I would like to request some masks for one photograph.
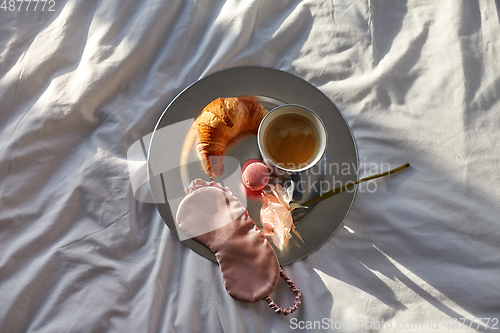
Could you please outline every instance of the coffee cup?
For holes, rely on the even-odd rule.
[[[325,151],[327,140],[327,133],[324,124],[317,114],[305,107],[299,105],[287,104],[278,107],[270,111],[261,122],[258,131],[257,137],[259,150],[265,163],[275,175],[287,175],[296,173],[300,173],[309,169],[319,162]]]

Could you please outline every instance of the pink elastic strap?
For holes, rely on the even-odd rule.
[[[301,294],[300,290],[296,287],[295,283],[291,281],[289,277],[285,274],[281,267],[280,268],[280,275],[287,283],[289,285],[291,290],[296,293],[295,301],[294,305],[288,308],[284,309],[280,307],[275,303],[269,295],[262,299],[267,302],[268,306],[274,310],[278,314],[288,315],[294,312],[298,309],[298,307],[301,302],[300,298]]]

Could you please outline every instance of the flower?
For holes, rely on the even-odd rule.
[[[270,236],[273,242],[281,250],[292,236],[290,232],[294,232],[300,240],[304,241],[295,229],[292,217],[291,211],[296,208],[303,207],[298,204],[290,204],[293,195],[294,187],[293,181],[288,188],[285,188],[279,184],[275,185],[268,184],[271,190],[271,193],[262,192],[261,196],[262,206],[260,213],[260,219],[266,236]]]

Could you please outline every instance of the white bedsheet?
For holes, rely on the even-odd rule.
[[[500,329],[500,204],[500,60],[500,23],[495,0],[293,1],[180,1],[71,1],[55,0],[52,12],[22,2],[0,9],[0,332],[286,332],[292,330],[350,332],[469,332]],[[344,226],[318,252],[284,269],[303,292],[303,301],[297,312],[287,317],[274,315],[264,302],[248,304],[233,300],[225,291],[218,266],[194,253],[176,239],[162,221],[154,205],[135,200],[127,167],[127,149],[152,129],[167,104],[186,86],[218,70],[241,65],[259,65],[287,71],[312,83],[337,104],[351,126],[358,146],[363,177],[373,166],[388,163],[394,167],[410,161],[411,168],[376,182],[376,188],[362,184]],[[289,290],[281,284],[273,297],[285,306],[291,299]]]

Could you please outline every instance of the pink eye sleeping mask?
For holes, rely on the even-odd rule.
[[[195,179],[187,190],[187,196],[181,201],[177,212],[176,221],[180,229],[189,237],[205,246],[213,252],[219,264],[225,287],[229,295],[238,300],[248,302],[257,302],[264,299],[277,313],[286,315],[295,311],[300,303],[300,292],[284,273],[281,268],[275,252],[265,237],[248,214],[241,202],[234,196],[230,190],[214,182],[208,183],[200,179]],[[280,309],[268,295],[275,290],[280,274],[297,295],[295,305],[287,309]]]

